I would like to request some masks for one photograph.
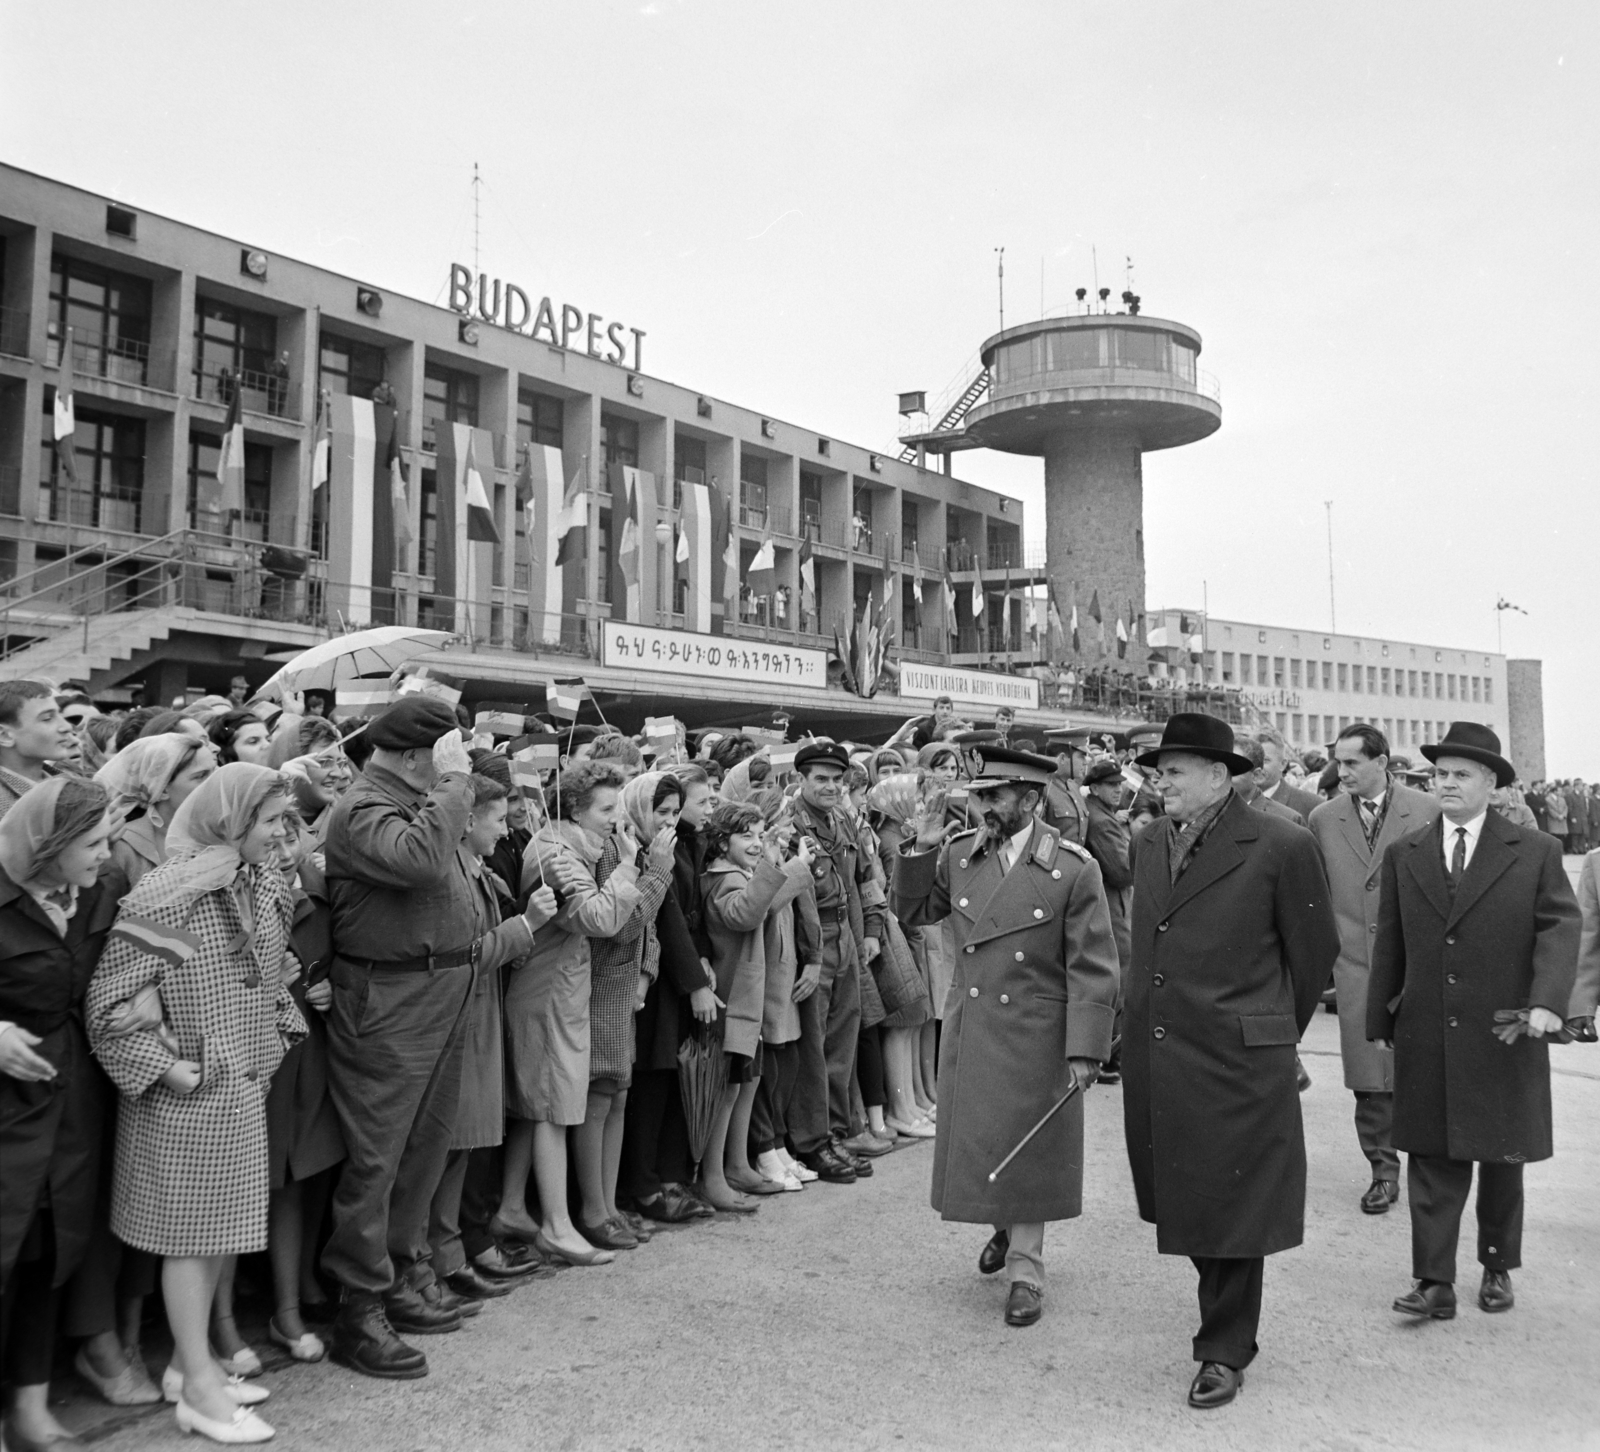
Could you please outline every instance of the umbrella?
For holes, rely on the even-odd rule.
[[[338,636],[299,653],[280,668],[262,688],[260,694],[280,694],[285,691],[330,690],[365,677],[387,676],[401,665],[425,653],[443,648],[454,638],[450,632],[402,626],[382,626]]]
[[[727,1066],[719,1031],[697,1025],[692,1034],[680,1046],[678,1053],[679,1086],[687,1125],[690,1151],[698,1175],[699,1164],[705,1153],[727,1077]]]

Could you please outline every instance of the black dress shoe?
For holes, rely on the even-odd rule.
[[[1506,1311],[1514,1306],[1514,1298],[1509,1271],[1485,1268],[1478,1298],[1480,1307],[1483,1311],[1491,1313]]]
[[[840,1140],[834,1139],[829,1142],[835,1154],[852,1168],[859,1179],[870,1178],[874,1172],[870,1159],[846,1149]]]
[[[514,1287],[504,1280],[498,1282],[480,1274],[469,1264],[448,1275],[444,1281],[448,1289],[466,1302],[480,1302],[509,1295]]]
[[[477,1275],[489,1281],[514,1283],[531,1275],[541,1267],[543,1259],[539,1252],[524,1243],[507,1241],[493,1245],[473,1259],[472,1268]]]
[[[431,1302],[413,1286],[402,1283],[382,1298],[384,1311],[393,1329],[404,1334],[441,1334],[460,1330],[462,1318],[458,1310],[445,1308],[437,1299]]]
[[[858,1177],[854,1167],[837,1153],[829,1143],[816,1150],[799,1153],[796,1157],[800,1163],[817,1175],[820,1181],[835,1184],[853,1184]]]
[[[479,1315],[482,1309],[481,1302],[458,1294],[441,1281],[436,1280],[421,1292],[424,1302],[435,1308],[453,1312],[463,1319]]]
[[[1385,1214],[1398,1199],[1399,1189],[1397,1181],[1382,1179],[1374,1179],[1360,1201],[1360,1207],[1364,1213],[1371,1215]]]
[[[1297,1090],[1301,1093],[1307,1092],[1313,1081],[1297,1053],[1296,1058]]]
[[[696,1217],[694,1207],[680,1192],[665,1188],[654,1196],[638,1203],[639,1212],[647,1218],[661,1223],[672,1224],[684,1223]]]
[[[1188,1395],[1188,1406],[1199,1409],[1210,1409],[1226,1405],[1234,1400],[1242,1386],[1243,1372],[1220,1363],[1208,1361],[1204,1362],[1192,1382]]]
[[[991,1275],[997,1273],[1004,1267],[1009,1248],[1009,1235],[1007,1230],[1002,1229],[997,1231],[985,1245],[978,1260],[978,1269],[982,1275]]]
[[[1120,1069],[1107,1067],[1100,1072],[1095,1082],[1100,1085],[1115,1085],[1121,1082],[1121,1077]]]
[[[1412,1291],[1394,1301],[1392,1309],[1403,1314],[1428,1319],[1454,1319],[1457,1306],[1453,1284],[1420,1280]]]
[[[1038,1322],[1042,1314],[1042,1291],[1028,1282],[1016,1281],[1011,1284],[1004,1318],[1006,1324],[1015,1327],[1027,1327]]]
[[[425,1355],[399,1338],[386,1317],[382,1297],[374,1293],[346,1291],[330,1331],[329,1354],[334,1361],[364,1375],[386,1379],[416,1379],[427,1375],[428,1369]]]

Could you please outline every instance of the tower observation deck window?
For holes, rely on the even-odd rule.
[[[1135,331],[1118,331],[1116,335],[1118,364],[1123,367],[1152,371],[1164,370],[1164,335],[1141,330]]]

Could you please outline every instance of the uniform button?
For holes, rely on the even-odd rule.
[[[1061,873],[1059,869],[1054,869],[1051,874],[1053,879],[1059,880],[1061,877]]]
[[[1044,917],[1044,913],[1043,909],[1036,908],[1033,915],[1035,919],[1041,919]]]
[[[963,897],[958,900],[958,906],[965,907],[968,905],[968,898]]]
[[[969,945],[965,948],[965,952],[970,955],[970,954],[974,953],[975,949],[974,945]]]
[[[1021,962],[1025,961],[1025,954],[1021,951],[1017,951],[1014,956],[1016,962]]]
[[[1453,974],[1448,974],[1446,980],[1448,984],[1453,985],[1457,983],[1457,975]]]
[[[1369,926],[1369,933],[1375,934],[1377,930],[1377,924],[1373,924]]]
[[[1447,1021],[1449,1027],[1454,1028],[1458,1027],[1458,1017],[1452,1016]]]
[[[1167,922],[1158,923],[1158,931],[1163,932],[1167,932],[1169,925]]]
[[[1365,885],[1367,891],[1371,892],[1376,890],[1376,883],[1369,882]]]
[[[979,996],[979,989],[976,987],[972,987],[969,991],[969,997],[975,998]]]
[[[1153,1031],[1154,1037],[1159,1040],[1164,1039],[1166,1032],[1165,1028],[1157,1026]]]
[[[1158,973],[1153,976],[1153,986],[1159,987],[1164,985],[1164,975]]]
[[[1008,995],[1002,994],[1000,997],[1000,1001],[1002,1005],[1009,1004],[1010,1000]]]
[[[1451,935],[1446,937],[1445,941],[1447,945],[1453,946],[1456,942],[1455,936]]]
[[[1488,1246],[1486,1252],[1492,1255],[1498,1254],[1497,1248],[1493,1246]]]
[[[258,1076],[258,1072],[255,1068],[251,1068],[246,1073],[246,1078],[254,1082]]]
[[[961,859],[958,864],[960,868],[966,868],[968,864],[967,859]]]

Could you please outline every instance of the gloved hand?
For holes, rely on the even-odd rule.
[[[471,761],[458,729],[447,732],[437,740],[433,748],[433,763],[438,774],[460,773],[471,774]]]

